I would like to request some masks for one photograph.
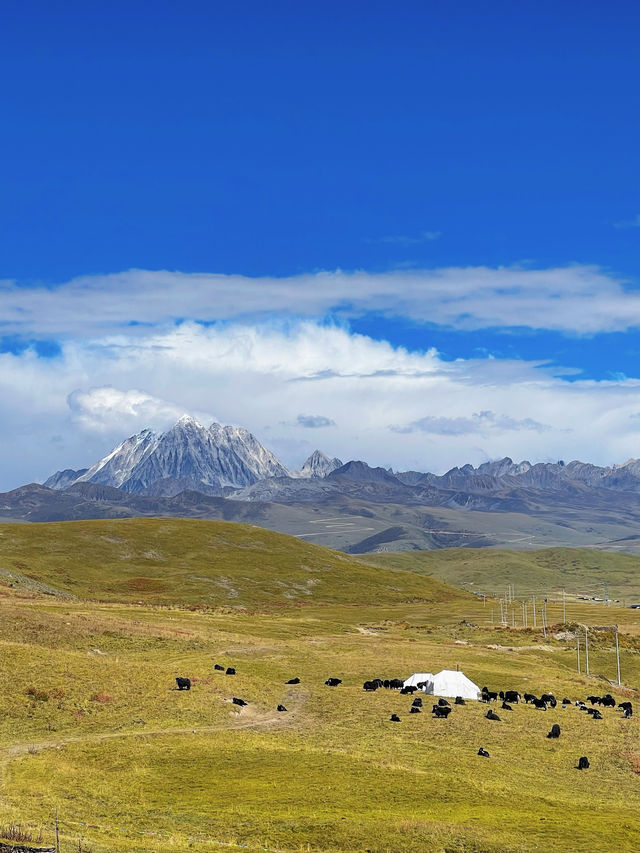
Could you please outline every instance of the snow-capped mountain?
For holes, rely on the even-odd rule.
[[[269,477],[286,477],[289,473],[283,464],[250,433],[246,429],[213,423],[208,429],[189,416],[184,416],[166,432],[158,433],[148,429],[126,439],[109,454],[71,480],[72,471],[58,472],[46,481],[44,485],[57,489],[67,488],[74,483],[87,482],[115,487],[128,492],[170,496],[189,488],[209,494],[220,494],[225,487],[242,488]]]
[[[305,461],[299,473],[300,477],[307,478],[324,478],[333,471],[343,466],[343,462],[337,458],[329,459],[321,450],[315,450]]]

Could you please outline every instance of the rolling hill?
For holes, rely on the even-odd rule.
[[[257,608],[339,603],[396,603],[413,599],[430,600],[465,594],[445,588],[443,584],[410,572],[374,568],[343,554],[278,533],[244,524],[182,519],[123,519],[26,525],[7,524],[0,526],[0,577],[5,583],[80,598],[119,602],[143,600],[147,604],[226,606],[237,608]]]
[[[640,602],[640,556],[611,553],[605,551],[576,548],[550,548],[531,551],[512,551],[496,549],[454,549],[434,551],[418,551],[398,553],[367,554],[363,559],[375,566],[412,571],[434,577],[456,586],[490,594],[503,595],[508,583],[513,585],[516,597],[557,593],[564,589],[569,595],[603,599],[607,597],[623,600],[628,604]]]

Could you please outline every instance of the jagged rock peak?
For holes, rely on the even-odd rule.
[[[343,462],[337,458],[330,459],[321,450],[315,450],[305,461],[300,471],[300,476],[310,478],[324,478],[333,471],[343,466]]]
[[[128,492],[141,493],[154,489],[154,484],[162,482],[162,494],[168,494],[188,487],[210,494],[220,494],[225,487],[242,488],[268,477],[283,477],[289,475],[285,466],[246,429],[213,423],[208,429],[190,416],[184,414],[167,432],[159,433],[146,429],[128,438],[102,459],[73,479],[57,474],[48,480],[52,488],[66,488],[76,482],[89,482],[120,488]]]

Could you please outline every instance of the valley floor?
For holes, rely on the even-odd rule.
[[[576,673],[574,643],[490,624],[489,609],[471,595],[440,602],[393,603],[371,606],[310,605],[276,612],[203,612],[128,604],[95,604],[3,589],[0,598],[0,825],[29,826],[51,843],[55,815],[58,810],[62,853],[83,849],[101,853],[197,850],[431,852],[519,853],[597,849],[634,853],[640,848],[640,721],[607,709],[599,722],[571,707],[540,712],[519,704],[497,723],[485,719],[486,706],[473,702],[454,708],[449,720],[432,719],[428,696],[421,714],[408,715],[412,698],[392,691],[362,692],[363,680],[460,667],[477,685],[579,698],[611,691],[619,701],[638,694],[609,686],[616,668],[609,640],[592,644],[590,678]],[[621,622],[623,682],[630,687],[640,686],[640,657],[636,644],[640,613],[574,603],[571,619],[594,624]],[[173,690],[178,674],[192,678],[191,691]],[[588,755],[592,768],[581,773],[574,768],[580,755]],[[545,738],[553,722],[563,729],[559,741]],[[237,668],[236,677],[213,670],[216,663]],[[343,679],[336,689],[323,685],[330,675]],[[234,695],[249,702],[243,709],[230,703]],[[476,756],[480,746],[490,751],[490,760]],[[392,712],[402,717],[399,725],[388,721]],[[300,685],[284,685],[296,675]]]

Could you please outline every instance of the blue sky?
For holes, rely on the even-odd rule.
[[[320,2],[64,3],[9,1],[4,4],[0,105],[1,232],[0,351],[5,356],[2,401],[14,411],[4,439],[17,448],[25,435],[39,435],[47,447],[27,471],[5,461],[0,487],[47,475],[51,466],[89,462],[122,432],[185,409],[249,425],[292,462],[315,443],[301,423],[316,416],[336,424],[317,436],[330,452],[349,456],[363,447],[375,463],[427,467],[531,450],[539,459],[580,452],[612,462],[634,452],[640,280],[640,95],[639,8],[631,2],[442,3]],[[213,335],[228,336],[231,328],[261,351],[236,368],[246,377],[276,368],[257,343],[279,335],[285,364],[304,336],[309,350],[317,334],[343,334],[347,348],[367,341],[372,360],[361,376],[392,370],[386,358],[433,358],[456,387],[428,401],[441,417],[473,419],[496,384],[503,383],[502,409],[464,440],[420,435],[425,444],[408,447],[410,433],[384,432],[436,416],[430,411],[386,412],[399,389],[365,387],[378,412],[371,439],[332,404],[341,395],[334,387],[323,400],[290,397],[289,384],[274,392],[272,411],[224,397],[225,379],[189,362],[200,385],[186,392],[186,352],[192,344],[202,364]],[[605,450],[595,431],[578,439],[576,426],[553,419],[579,393],[585,395],[585,418],[612,411],[614,392],[628,405]],[[542,420],[534,411],[507,411],[513,383],[550,383]],[[108,399],[114,407],[111,427],[77,408]],[[340,373],[340,361],[323,360],[323,343],[309,373]],[[171,371],[159,353],[171,350],[177,334],[181,341]],[[208,276],[196,298],[192,275]],[[51,389],[50,369],[66,381]],[[531,422],[543,424],[532,447]],[[186,328],[201,341],[183,342]],[[332,299],[318,299],[328,282]],[[130,363],[145,349],[144,365]]]

